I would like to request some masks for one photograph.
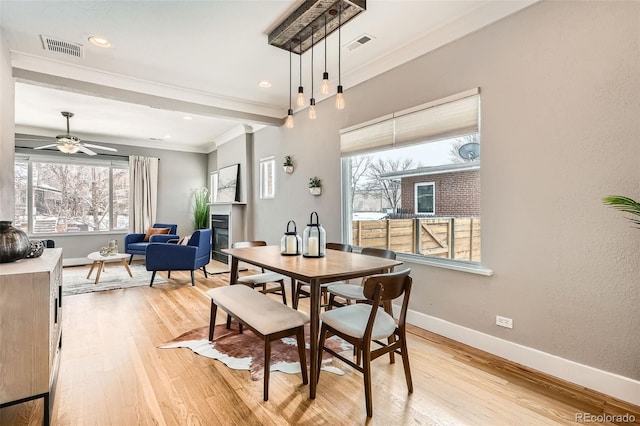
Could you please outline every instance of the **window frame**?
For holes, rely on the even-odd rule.
[[[269,156],[259,159],[259,197],[262,201],[262,199],[276,199],[276,173],[275,156]],[[268,183],[266,174],[268,173],[269,168],[268,164],[271,164],[271,180],[270,191],[265,190]]]
[[[414,185],[414,212],[416,215],[420,214],[422,215],[435,216],[436,205],[435,182],[416,182]],[[418,187],[422,186],[430,186],[433,188],[432,195],[431,194],[433,200],[432,205],[432,212],[423,212],[419,211],[418,206],[419,206],[418,201]]]
[[[121,228],[117,228],[114,226],[117,222],[114,217],[114,184],[113,173],[114,169],[129,171],[129,165],[128,161],[97,160],[91,159],[69,159],[56,156],[36,155],[26,155],[16,154],[14,160],[14,168],[17,163],[27,163],[27,201],[26,205],[27,213],[27,228],[25,231],[28,236],[36,238],[46,236],[69,236],[92,235],[121,234],[128,232],[128,226]],[[104,230],[69,232],[50,232],[34,233],[34,208],[33,167],[33,163],[58,164],[68,164],[76,166],[97,167],[104,167],[108,168],[108,179],[109,221],[109,229]]]

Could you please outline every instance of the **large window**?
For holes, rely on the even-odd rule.
[[[260,173],[260,198],[263,199],[275,198],[275,160],[273,156],[261,159],[260,159],[259,163]]]
[[[17,157],[15,164],[15,184],[16,202],[14,226],[32,234],[84,232],[101,232],[128,229],[129,219],[129,172],[127,163],[105,162],[67,162],[63,160],[36,157],[26,158]]]
[[[343,232],[348,242],[358,247],[373,247],[389,249],[412,258],[437,258],[447,262],[451,260],[479,263],[481,259],[480,210],[480,165],[479,92],[475,89],[470,91],[376,119],[341,131],[341,140],[343,184]]]

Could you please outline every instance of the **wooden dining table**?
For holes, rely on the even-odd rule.
[[[281,254],[280,246],[263,246],[261,247],[235,248],[221,250],[231,256],[230,284],[236,283],[238,278],[238,265],[240,261],[261,267],[267,270],[276,272],[295,280],[310,283],[310,376],[309,380],[310,388],[310,398],[314,399],[316,395],[317,379],[320,366],[318,362],[319,342],[320,309],[321,303],[321,284],[326,283],[362,277],[383,272],[403,263],[398,261],[348,252],[327,249],[324,258],[309,258],[301,256],[286,256]]]

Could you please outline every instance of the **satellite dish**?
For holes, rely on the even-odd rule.
[[[466,160],[474,160],[480,157],[480,144],[476,142],[471,142],[463,145],[458,149],[458,153],[460,157]]]

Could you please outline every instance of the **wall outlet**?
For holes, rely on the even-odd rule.
[[[512,329],[513,327],[513,320],[510,318],[508,318],[500,316],[496,316],[496,325],[507,328]]]

